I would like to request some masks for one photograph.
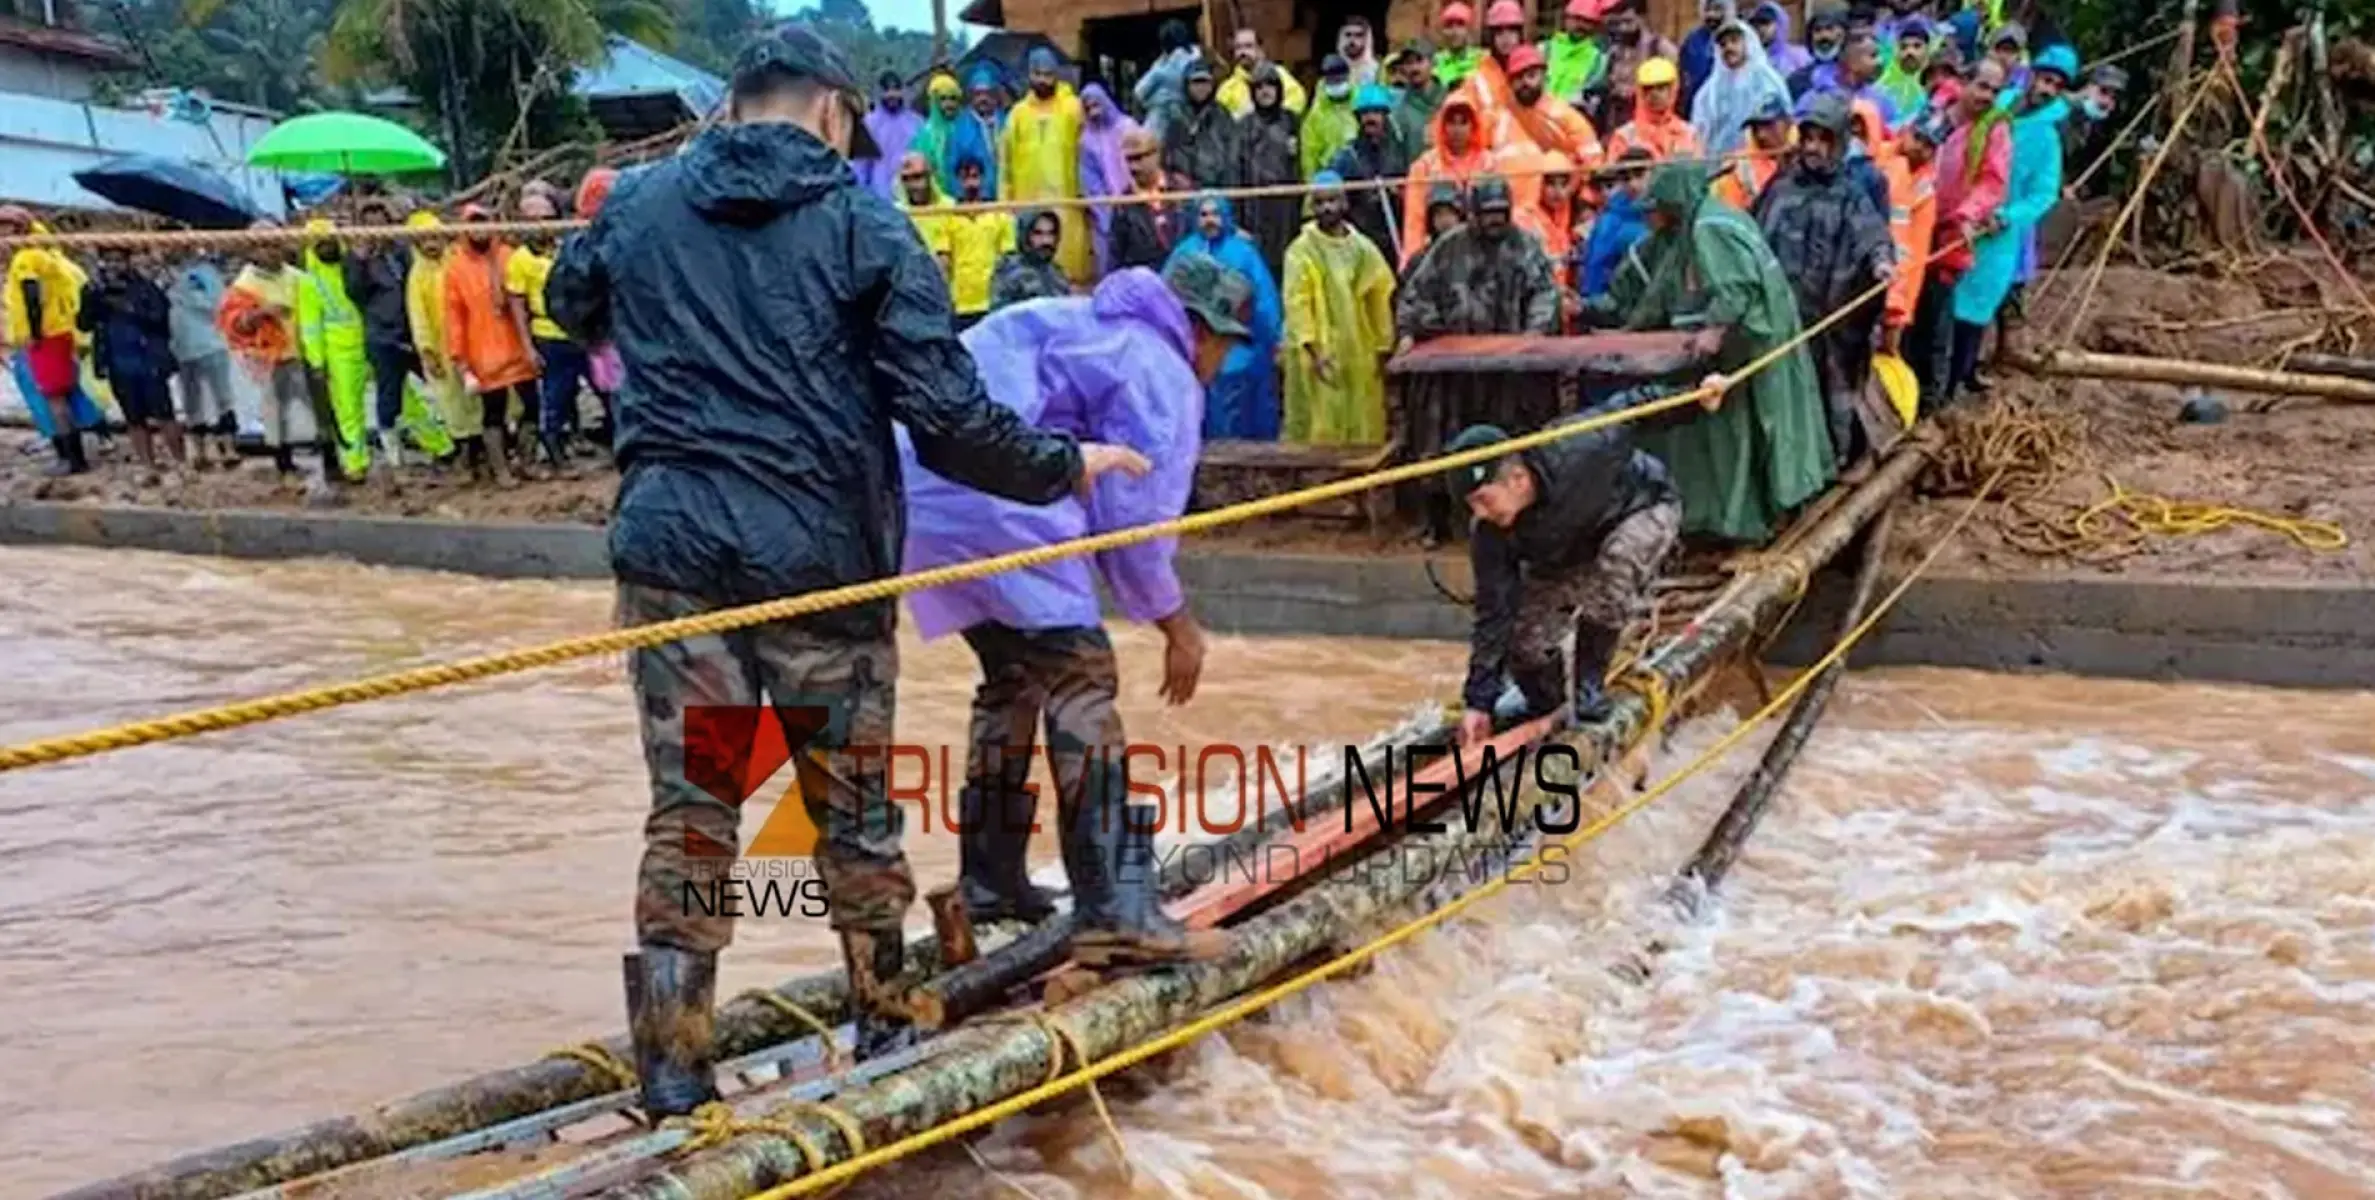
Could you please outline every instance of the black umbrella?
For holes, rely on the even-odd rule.
[[[83,188],[118,205],[162,216],[197,227],[242,228],[257,220],[258,214],[247,197],[219,173],[189,162],[152,155],[125,155],[71,176]]]

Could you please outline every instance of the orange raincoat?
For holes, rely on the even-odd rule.
[[[1506,160],[1494,150],[1491,124],[1479,119],[1467,153],[1455,155],[1450,150],[1444,127],[1446,115],[1456,110],[1478,115],[1474,100],[1463,89],[1446,100],[1429,123],[1429,149],[1411,165],[1405,186],[1401,265],[1407,268],[1431,237],[1427,220],[1428,198],[1435,183],[1450,181],[1465,189],[1481,176],[1502,171]],[[1536,189],[1533,177],[1509,178],[1514,206],[1521,208],[1531,205]]]
[[[512,248],[498,240],[482,251],[472,247],[466,239],[456,239],[447,251],[444,278],[445,339],[448,355],[457,366],[469,372],[479,392],[495,391],[538,378],[538,370],[509,310],[504,268]]]

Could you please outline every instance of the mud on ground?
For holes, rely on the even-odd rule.
[[[2162,385],[2038,378],[2007,370],[1998,377],[1998,393],[2079,418],[2085,429],[2084,467],[2065,474],[2037,510],[2073,513],[2108,494],[2106,475],[2128,488],[2178,501],[2225,505],[2338,523],[2353,540],[2341,553],[2312,553],[2265,529],[2244,526],[2188,537],[2154,537],[2119,555],[2041,556],[2021,547],[2019,529],[1991,510],[1945,553],[1943,564],[1982,572],[2220,573],[2228,577],[2345,578],[2375,576],[2375,406],[2241,395],[2222,396],[2230,415],[2221,425],[2181,424],[2182,390]],[[2078,345],[2089,350],[2271,366],[2296,349],[2375,354],[2375,324],[2317,261],[2296,256],[2257,263],[2250,274],[2221,278],[2112,267],[2089,302]],[[140,480],[121,441],[87,478],[44,479],[47,456],[29,430],[0,433],[0,501],[36,500],[199,509],[300,509],[307,503],[302,488],[281,484],[265,459],[247,459],[238,470],[194,473],[177,482]],[[508,490],[415,469],[392,488],[373,482],[346,490],[341,512],[467,521],[602,524],[610,509],[616,481],[606,462],[589,459],[573,477],[525,480]],[[1337,521],[1274,518],[1196,539],[1202,547],[1279,552],[1380,554],[1421,552],[1411,529],[1368,531]],[[2080,271],[2032,288],[2030,349],[2058,342],[2084,280]],[[1955,497],[1927,497],[1898,522],[1898,554],[1923,553],[1963,505]]]

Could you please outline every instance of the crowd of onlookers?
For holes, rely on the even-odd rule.
[[[259,236],[236,263],[211,250],[176,257],[152,251],[103,250],[88,267],[60,249],[34,244],[16,250],[9,264],[6,343],[18,392],[54,451],[53,473],[70,475],[90,469],[84,434],[109,427],[93,391],[112,396],[141,471],[151,475],[234,465],[239,458],[234,379],[243,377],[255,394],[262,444],[285,481],[303,478],[294,451],[308,441],[318,450],[320,490],[417,465],[465,471],[506,484],[519,472],[566,472],[607,444],[620,367],[609,347],[576,345],[546,314],[543,292],[557,249],[551,237],[508,241],[470,228],[497,220],[487,205],[463,204],[452,235],[401,240],[349,239],[326,217],[305,222],[302,241]],[[444,223],[436,211],[370,196],[349,210],[354,224],[434,230]],[[547,183],[524,187],[512,215],[525,222],[562,217],[563,195]],[[573,196],[578,215],[590,215],[603,201],[616,172],[589,172]],[[42,232],[42,225],[21,208],[0,207],[0,237]],[[587,395],[599,401],[600,419],[588,419]]]
[[[1647,29],[1639,0],[1570,0],[1554,35],[1534,43],[1517,0],[1495,0],[1482,14],[1453,2],[1437,14],[1437,40],[1381,53],[1367,24],[1351,18],[1307,84],[1269,59],[1253,30],[1238,30],[1224,59],[1175,22],[1124,100],[1041,48],[1013,79],[994,63],[927,76],[919,109],[890,75],[863,124],[878,153],[851,164],[861,183],[905,210],[940,265],[961,327],[997,307],[1087,289],[1108,272],[1201,251],[1253,282],[1252,335],[1207,391],[1206,437],[1370,445],[1387,441],[1384,362],[1399,348],[1449,334],[1543,334],[1613,327],[1690,329],[1711,370],[1735,366],[1852,301],[1856,309],[1773,374],[1812,406],[1829,446],[1812,457],[1844,467],[1864,445],[1850,415],[1879,354],[1903,356],[1930,406],[1983,383],[1980,348],[2034,270],[2037,223],[2062,199],[2065,166],[2098,144],[2126,81],[2116,66],[2083,71],[2075,51],[2038,25],[1954,0],[1812,11],[1800,42],[1779,3],[1741,13],[1716,0],[1678,45]],[[227,458],[232,371],[255,381],[265,442],[286,474],[299,413],[310,415],[330,484],[423,458],[507,481],[516,471],[564,470],[604,445],[620,368],[605,347],[575,345],[543,311],[555,246],[472,235],[407,243],[348,241],[320,219],[302,248],[260,242],[243,263],[103,254],[90,273],[55,249],[21,249],[10,264],[8,340],[20,384],[67,472],[85,465],[77,428],[93,421],[76,355],[113,392],[144,468]],[[541,184],[526,188],[513,215],[531,220],[596,210],[613,175],[591,174],[573,199]],[[1472,412],[1411,407],[1403,443],[1422,452]],[[437,225],[438,215],[367,200],[354,221]],[[31,227],[25,213],[0,211],[0,235]],[[464,227],[496,216],[474,204],[452,214]]]

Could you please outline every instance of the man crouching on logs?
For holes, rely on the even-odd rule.
[[[910,611],[926,640],[959,631],[981,664],[960,813],[961,889],[973,920],[1041,922],[1055,913],[1053,899],[1029,881],[1027,857],[1036,800],[1026,786],[1041,725],[1057,790],[1061,855],[1073,894],[1072,957],[1084,967],[1140,966],[1217,957],[1228,945],[1219,931],[1186,929],[1162,910],[1153,836],[1159,813],[1131,803],[1116,654],[1103,626],[1097,584],[1102,580],[1124,617],[1157,625],[1166,639],[1162,696],[1175,705],[1191,699],[1201,672],[1205,643],[1175,570],[1176,538],[1163,538],[911,594]],[[1175,255],[1160,276],[1144,267],[1115,271],[1088,296],[1041,299],[999,310],[963,335],[993,399],[1038,429],[1137,450],[1153,465],[1144,477],[1106,479],[1080,498],[1038,508],[1005,501],[941,480],[911,458],[904,568],[910,573],[1177,518],[1190,502],[1206,388],[1247,332],[1254,287],[1244,275],[1201,253]]]
[[[1460,733],[1465,744],[1488,740],[1500,715],[1502,727],[1551,714],[1570,697],[1577,722],[1605,717],[1604,679],[1626,624],[1641,610],[1680,529],[1681,501],[1661,462],[1635,447],[1629,427],[1618,423],[1454,470],[1450,486],[1474,516],[1469,546],[1475,583],[1474,621]],[[1497,426],[1477,425],[1462,431],[1446,449],[1455,453],[1505,442],[1510,436]],[[1512,680],[1522,698],[1523,714],[1503,708],[1502,695]],[[1570,663],[1560,644],[1571,630],[1575,641]],[[1559,423],[1574,423],[1595,415],[1587,412]]]

